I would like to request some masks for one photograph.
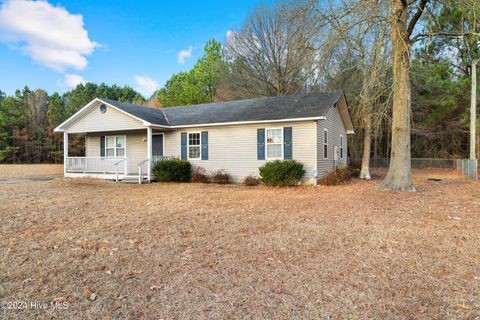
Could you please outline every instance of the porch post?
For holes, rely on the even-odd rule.
[[[151,127],[147,127],[147,160],[148,158],[147,165],[147,181],[150,182],[151,180],[152,160],[152,129]]]
[[[65,131],[63,135],[64,151],[64,176],[66,175],[67,171],[67,167],[68,149],[68,133],[66,132]]]

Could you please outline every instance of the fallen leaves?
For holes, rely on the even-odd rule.
[[[97,298],[97,294],[88,287],[84,287],[83,290],[84,295],[86,296],[88,300],[93,301],[95,301]]]
[[[0,285],[1,300],[13,297],[35,298],[44,297],[71,304],[67,318],[162,318],[311,318],[379,318],[472,318],[480,313],[478,294],[480,290],[480,249],[478,199],[479,184],[459,176],[453,171],[430,171],[426,174],[413,172],[418,193],[377,192],[374,182],[356,182],[338,187],[316,187],[280,188],[179,184],[126,185],[102,181],[58,179],[39,184],[32,182],[0,185],[0,213],[2,218],[0,244],[0,268],[3,272]],[[429,175],[443,178],[441,183],[428,183],[424,178]],[[45,314],[28,314],[32,318],[43,318]]]

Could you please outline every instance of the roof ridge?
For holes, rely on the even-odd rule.
[[[171,123],[168,117],[164,111],[163,108],[159,108],[158,111],[159,109],[162,113],[167,123],[171,126]]]

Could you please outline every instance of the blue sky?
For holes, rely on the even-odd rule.
[[[12,95],[16,89],[28,85],[31,89],[42,88],[51,93],[55,91],[62,93],[69,90],[73,85],[81,81],[103,82],[110,84],[128,85],[141,90],[144,95],[148,95],[154,88],[162,85],[174,73],[191,68],[202,52],[204,43],[211,38],[224,42],[227,30],[239,30],[244,20],[260,1],[256,0],[230,1],[132,1],[117,0],[37,2],[22,0],[0,0],[0,90]],[[178,56],[183,49],[183,65]]]

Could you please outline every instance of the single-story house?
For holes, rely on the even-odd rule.
[[[347,164],[347,135],[355,133],[343,92],[325,93],[272,97],[155,109],[101,98],[95,99],[57,127],[55,131],[64,133],[64,176],[69,177],[91,176],[110,179],[122,179],[135,178],[150,181],[153,163],[165,157],[176,157],[189,160],[193,166],[200,166],[208,171],[227,170],[234,181],[239,181],[249,175],[259,176],[258,168],[268,161],[279,159],[294,159],[304,163],[305,179],[313,179],[316,175],[320,177],[333,170],[337,165]],[[68,139],[71,134],[85,135],[85,157],[69,157],[68,152]]]

